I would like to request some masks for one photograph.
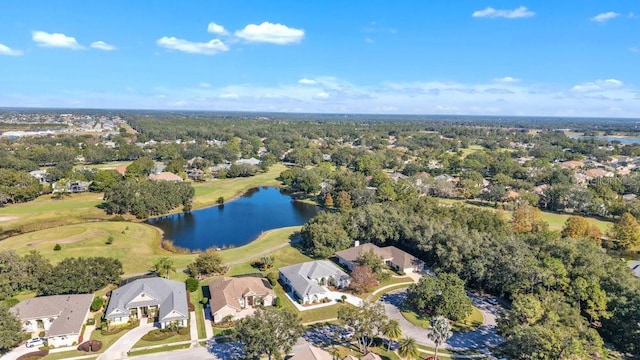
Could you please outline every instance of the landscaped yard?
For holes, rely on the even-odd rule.
[[[159,340],[154,340],[156,341],[142,339],[133,345],[133,348],[137,348],[151,346],[167,344],[178,342],[187,341],[191,340],[188,332],[185,335],[175,334]]]
[[[129,352],[130,357],[131,356],[138,356],[147,354],[151,354],[161,352],[165,352],[184,349],[190,348],[191,344],[181,344],[179,345],[169,345],[157,348],[148,349],[140,350],[135,350],[135,349]]]

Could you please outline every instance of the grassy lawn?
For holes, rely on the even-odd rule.
[[[387,293],[392,292],[396,290],[404,289],[408,287],[408,285],[400,284],[401,285],[396,285],[386,289],[383,291],[379,292],[374,295],[373,294],[369,300],[369,301],[374,302],[378,300],[381,296]]]
[[[0,251],[13,249],[22,255],[32,250],[37,250],[45,257],[56,263],[67,257],[101,256],[117,258],[122,262],[125,274],[143,273],[151,269],[153,265],[159,258],[167,256],[172,258],[176,268],[183,268],[192,261],[195,255],[183,254],[174,254],[160,248],[160,234],[156,228],[142,223],[116,222],[90,222],[82,224],[65,226],[23,234],[0,241]],[[114,238],[112,245],[104,244],[110,235]],[[56,243],[62,245],[62,250],[58,251],[53,250]]]
[[[301,228],[301,226],[291,226],[293,227],[288,227],[270,230],[265,232],[255,240],[248,244],[240,247],[226,249],[221,251],[220,254],[225,263],[235,261],[249,257],[253,254],[257,254],[289,242],[289,237],[298,232]]]
[[[197,326],[198,336],[199,339],[202,339],[206,337],[205,324],[204,314],[203,313],[204,305],[200,302],[204,296],[203,293],[203,286],[206,286],[207,282],[203,280],[200,284],[199,289],[194,292],[190,293],[191,301],[195,308]]]
[[[0,226],[6,231],[22,228],[27,231],[54,227],[64,225],[83,223],[88,221],[99,220],[106,220],[113,217],[107,214],[96,206],[102,203],[102,193],[83,193],[81,194],[73,194],[66,198],[59,200],[52,199],[50,195],[43,195],[28,203],[14,204],[6,207],[0,208],[0,217],[6,217],[7,220],[0,222]]]
[[[356,356],[354,357],[359,358],[363,356],[355,346],[348,347],[344,346],[338,346],[333,349],[329,348],[324,348],[333,355],[337,355],[340,359],[344,358],[349,355]],[[379,355],[380,355],[383,360],[400,360],[401,358],[395,353],[391,351],[387,351],[385,346],[374,346],[369,348],[370,351]]]
[[[150,341],[142,339],[137,342],[133,345],[133,348],[138,348],[142,347],[160,345],[169,344],[177,342],[187,341],[191,340],[189,334],[183,335],[176,334],[165,339],[160,340],[156,341]]]
[[[132,350],[129,352],[129,356],[136,356],[155,353],[162,352],[166,352],[176,350],[186,349],[190,347],[192,345],[190,344],[183,344],[179,345],[169,345],[157,348],[142,350]]]
[[[462,158],[464,158],[471,154],[484,149],[482,146],[478,145],[471,145],[467,148],[464,148],[460,149],[462,153]]]
[[[67,351],[54,353],[50,353],[50,354],[42,358],[44,360],[56,360],[67,359],[80,356],[85,356],[92,355],[89,353],[82,352],[75,350],[70,350],[72,351]],[[98,357],[97,353],[96,355],[92,357],[86,359],[94,359]]]
[[[457,332],[465,332],[474,330],[483,323],[484,319],[482,313],[474,305],[472,311],[465,319],[452,323],[452,331]],[[414,312],[409,310],[401,310],[402,316],[411,323],[422,328],[426,329],[430,329],[430,318],[425,318],[420,316]]]
[[[281,182],[276,179],[282,171],[286,170],[285,166],[281,164],[274,164],[268,171],[252,177],[228,179],[224,179],[201,183],[194,183],[195,193],[193,204],[194,209],[210,206],[216,204],[218,198],[223,197],[227,202],[252,188],[262,186],[280,186]]]
[[[358,296],[364,299],[369,298],[374,291],[383,287],[402,283],[413,282],[412,278],[408,277],[390,277],[383,281],[374,289],[370,292],[365,293]],[[376,294],[378,297],[374,297],[372,301],[375,301],[384,293],[389,291],[386,290]],[[408,285],[405,284],[398,287],[399,288],[407,287]],[[395,285],[388,290],[390,291],[396,288]]]

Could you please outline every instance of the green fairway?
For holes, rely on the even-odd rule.
[[[163,256],[170,256],[174,261],[176,268],[183,268],[191,261],[195,255],[181,254],[173,254],[160,248],[160,232],[155,228],[146,224],[123,222],[93,222],[81,224],[65,226],[23,234],[0,241],[0,251],[14,249],[20,254],[25,254],[32,250],[36,250],[54,263],[60,262],[63,258],[72,257],[102,256],[117,258],[122,262],[125,274],[143,273],[151,269],[154,263]],[[59,252],[53,250],[55,244],[60,244],[62,248]],[[113,242],[110,246],[105,243],[110,236],[113,237]]]
[[[194,209],[210,206],[217,203],[218,198],[223,197],[226,202],[242,194],[252,188],[263,186],[280,186],[281,182],[277,179],[282,171],[286,170],[286,166],[279,164],[275,164],[266,172],[250,177],[218,180],[201,183],[194,183],[195,193],[193,204]]]

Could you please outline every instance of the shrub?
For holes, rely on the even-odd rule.
[[[199,283],[197,279],[193,278],[190,277],[185,280],[186,287],[189,292],[193,292],[199,289]]]
[[[9,308],[14,306],[15,305],[16,305],[21,301],[15,298],[10,298],[5,300],[5,303]]]
[[[101,350],[102,346],[102,342],[98,340],[90,340],[80,344],[77,348],[77,350],[85,352],[97,352]]]
[[[102,297],[99,296],[95,298],[94,299],[91,304],[90,308],[93,312],[97,311],[101,309],[104,303],[104,301]]]
[[[200,302],[201,304],[206,305],[208,303],[209,299],[207,297],[203,297]]]
[[[114,216],[111,220],[112,221],[126,221],[126,220],[123,216],[119,215]]]
[[[277,284],[278,278],[279,277],[278,272],[274,271],[270,271],[266,276],[267,279],[272,286],[274,286]]]
[[[282,308],[283,306],[283,302],[281,298],[279,297],[278,296],[275,300],[275,306],[278,308]]]
[[[114,237],[113,236],[109,236],[106,241],[105,244],[110,245],[113,243],[114,239]]]
[[[224,197],[220,196],[217,200],[218,201],[216,201],[218,205],[223,205],[224,203]]]
[[[55,245],[53,249],[55,251],[60,251],[62,248],[60,244],[55,244]]]

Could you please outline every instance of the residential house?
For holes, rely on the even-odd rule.
[[[67,184],[67,190],[72,193],[74,193],[87,192],[91,183],[86,181],[72,181]]]
[[[47,171],[48,170],[34,170],[29,173],[31,176],[37,179],[39,183],[43,184],[48,182]]]
[[[258,159],[251,157],[253,158],[245,159],[240,159],[236,161],[235,162],[236,165],[243,165],[241,164],[249,165],[260,166],[262,162],[262,161]]]
[[[209,283],[209,289],[211,297],[209,301],[210,309],[214,323],[217,323],[230,316],[232,320],[240,319],[253,313],[254,307],[259,306],[273,306],[276,296],[269,283],[266,279],[255,277],[222,277],[214,280]]]
[[[350,279],[348,275],[334,264],[326,260],[313,261],[302,263],[280,268],[280,279],[293,293],[296,297],[306,303],[316,302],[323,299],[328,291],[323,285],[332,285],[338,288],[343,288],[349,285]]]
[[[316,347],[312,345],[307,345],[299,352],[288,360],[334,360],[332,355],[326,351]]]
[[[372,352],[370,352],[365,355],[365,356],[360,359],[363,360],[382,360],[382,359],[379,355]]]
[[[185,283],[161,278],[155,277],[135,280],[112,291],[105,317],[110,325],[126,324],[130,319],[153,318],[163,329],[173,322],[182,327],[186,327],[189,316]]]
[[[361,245],[357,241],[354,247],[341,251],[337,252],[336,255],[338,262],[352,271],[357,264],[357,262],[361,255],[369,251],[380,257],[385,264],[399,271],[407,273],[415,272],[420,273],[424,267],[424,262],[418,259],[414,256],[394,246],[378,247],[376,244],[368,243]]]
[[[564,169],[576,169],[581,168],[585,166],[585,163],[581,161],[577,161],[573,160],[571,161],[567,161],[560,163],[560,166]]]
[[[72,294],[68,295],[58,295],[38,297],[22,301],[9,310],[18,317],[22,323],[22,327],[24,331],[32,334],[32,336],[39,336],[39,332],[44,332],[50,346],[58,347],[71,346],[79,343],[83,326],[89,313],[91,304],[93,300],[93,294]]]
[[[161,173],[154,174],[150,174],[149,177],[150,180],[159,181],[183,182],[183,178],[178,175],[170,172],[159,172]]]

